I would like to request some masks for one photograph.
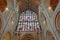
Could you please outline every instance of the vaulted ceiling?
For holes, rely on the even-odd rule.
[[[55,10],[55,9],[59,2],[59,0],[50,0],[50,4],[53,10]]]
[[[18,5],[21,12],[27,9],[31,9],[35,11],[36,13],[38,10],[38,6],[41,0],[17,0],[17,5]],[[7,5],[7,0],[0,0],[0,11],[4,11]],[[50,4],[53,10],[55,9],[59,1],[60,0],[50,0]],[[11,0],[10,0],[11,2],[13,1]]]
[[[0,0],[0,11],[4,11],[6,6],[7,6],[7,0]]]
[[[38,6],[41,0],[18,0],[18,4],[21,12],[22,11],[23,11],[27,9],[31,9],[35,11],[36,13],[38,10]],[[50,6],[51,6],[53,10],[55,9],[59,1],[60,0],[50,0]],[[47,2],[46,0],[45,2]]]
[[[37,12],[38,6],[40,2],[40,0],[18,0],[18,5],[20,9],[20,11],[23,11],[27,9],[31,9],[35,11],[36,12]]]

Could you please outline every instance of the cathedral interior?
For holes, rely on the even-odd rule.
[[[0,40],[60,40],[60,0],[0,0]]]

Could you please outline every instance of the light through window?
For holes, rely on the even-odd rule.
[[[27,11],[22,12],[19,18],[19,21],[17,27],[17,31],[31,31],[40,30],[41,28],[41,27],[38,22],[37,15],[36,13],[30,10],[25,10]]]

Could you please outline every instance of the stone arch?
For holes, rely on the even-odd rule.
[[[55,39],[51,32],[50,31],[46,31],[46,40],[55,40]]]
[[[7,5],[7,0],[0,0],[0,10],[2,13],[5,9]]]
[[[4,34],[2,40],[11,40],[11,34],[12,33],[8,32]]]
[[[57,13],[55,19],[55,26],[58,32],[59,31],[60,33],[60,11],[58,12]]]
[[[21,40],[34,40],[34,39],[33,35],[29,34],[25,34],[25,36],[24,34]]]

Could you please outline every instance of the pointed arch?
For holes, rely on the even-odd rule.
[[[56,14],[55,21],[55,25],[56,29],[60,32],[60,11]]]

